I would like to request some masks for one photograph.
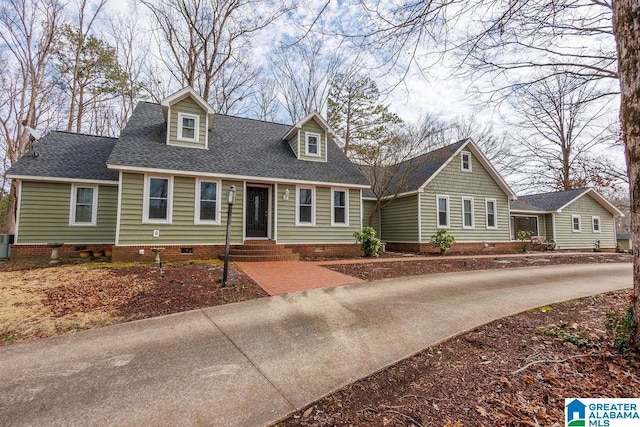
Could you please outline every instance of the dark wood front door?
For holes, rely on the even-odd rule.
[[[259,238],[264,237],[268,237],[268,188],[260,187],[251,187],[247,186],[247,195],[246,230],[246,237],[255,237]]]

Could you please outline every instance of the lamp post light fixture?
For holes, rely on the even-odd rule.
[[[222,287],[227,287],[228,271],[228,263],[229,257],[230,239],[231,223],[232,213],[232,209],[235,199],[236,190],[234,185],[231,185],[227,192],[227,197],[228,209],[226,229],[226,234],[225,253],[223,274],[222,283]]]

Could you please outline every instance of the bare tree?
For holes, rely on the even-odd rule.
[[[335,49],[330,48],[319,38],[309,36],[290,46],[281,46],[272,57],[273,75],[280,93],[281,102],[293,123],[310,113],[314,111],[323,112],[326,107],[331,83],[337,74],[344,69],[344,59],[337,55]]]
[[[31,138],[25,126],[43,131],[50,127],[55,118],[57,109],[51,108],[57,103],[58,95],[55,87],[48,78],[50,62],[58,36],[61,23],[63,7],[55,0],[8,0],[0,4],[0,51],[6,54],[2,61],[7,67],[1,74],[1,94],[0,118],[1,135],[0,143],[6,157],[5,165],[12,165],[30,148]],[[13,183],[10,190],[8,207],[4,230],[10,232],[14,231],[17,199],[16,185]]]
[[[354,144],[350,150],[350,157],[363,174],[368,178],[375,201],[375,205],[368,219],[368,225],[373,225],[374,219],[384,207],[397,198],[399,194],[407,191],[414,173],[427,162],[433,160],[434,156],[428,153],[438,146],[443,130],[441,126],[441,121],[433,116],[428,116],[419,126],[395,123],[389,124],[376,133],[376,137],[367,139],[364,143]]]
[[[137,103],[138,99],[142,97],[145,91],[144,87],[145,71],[150,56],[148,48],[150,41],[139,29],[141,25],[136,9],[132,8],[127,14],[120,14],[111,18],[110,33],[116,53],[117,60],[123,72],[118,102],[119,107],[115,115],[115,122],[119,134],[123,130]]]
[[[614,186],[616,179],[609,171],[609,164],[597,159],[592,153],[603,150],[608,142],[616,139],[608,123],[602,123],[604,114],[608,112],[606,103],[596,106],[594,100],[598,98],[598,91],[593,83],[564,74],[558,74],[550,79],[541,79],[537,84],[524,86],[513,98],[512,105],[515,112],[515,128],[518,132],[512,136],[520,148],[515,155],[517,159],[516,163],[522,166],[520,173],[524,177],[530,188],[553,190],[566,190],[588,186],[600,188]]]
[[[90,83],[86,82],[87,78],[86,68],[88,63],[85,53],[94,23],[103,10],[107,0],[100,0],[92,12],[88,11],[89,5],[87,0],[78,0],[77,5],[76,25],[66,25],[63,32],[66,37],[57,39],[59,44],[56,48],[59,55],[59,66],[63,67],[62,74],[69,74],[68,84],[69,88],[69,108],[67,130],[69,132],[75,129],[76,133],[82,131],[82,120],[85,104],[83,98]],[[99,62],[92,66],[99,65]]]
[[[289,10],[290,6],[285,2],[278,5],[251,0],[140,0],[150,10],[154,18],[159,43],[162,49],[161,60],[179,84],[193,87],[219,111],[228,110],[230,105],[243,95],[237,86],[239,83],[246,84],[247,79],[235,79],[231,71],[241,62],[239,58],[250,56],[251,48],[251,38],[261,30],[265,28]]]
[[[251,115],[259,120],[268,121],[275,121],[278,116],[278,112],[280,105],[278,101],[278,95],[275,81],[267,75],[258,79],[254,85],[256,88],[252,95],[252,100],[251,104],[253,108]]]

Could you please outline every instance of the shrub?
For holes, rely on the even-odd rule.
[[[516,235],[516,239],[520,241],[522,244],[522,248],[523,252],[526,252],[527,246],[531,240],[532,233],[529,231],[519,230]]]
[[[381,240],[376,237],[376,232],[374,228],[369,226],[365,226],[362,230],[354,233],[352,237],[355,237],[357,242],[361,244],[361,247],[366,257],[378,257],[378,251],[382,245]]]
[[[440,249],[441,254],[445,254],[447,250],[451,248],[451,247],[456,241],[454,236],[450,234],[444,229],[439,229],[435,234],[431,235],[430,240],[432,245],[436,248]]]
[[[607,330],[613,335],[614,340],[613,344],[620,352],[626,355],[632,350],[632,344],[631,342],[633,335],[635,325],[634,318],[634,309],[632,305],[628,305],[623,314],[616,312],[608,312],[606,315],[607,320],[606,325]]]

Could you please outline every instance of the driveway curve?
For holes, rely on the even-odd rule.
[[[231,425],[252,426],[268,424],[347,384],[450,337],[495,319],[543,305],[629,287],[632,283],[632,264],[592,264],[466,272],[402,278],[341,287],[317,289],[112,326],[61,337],[0,348],[0,425]]]

